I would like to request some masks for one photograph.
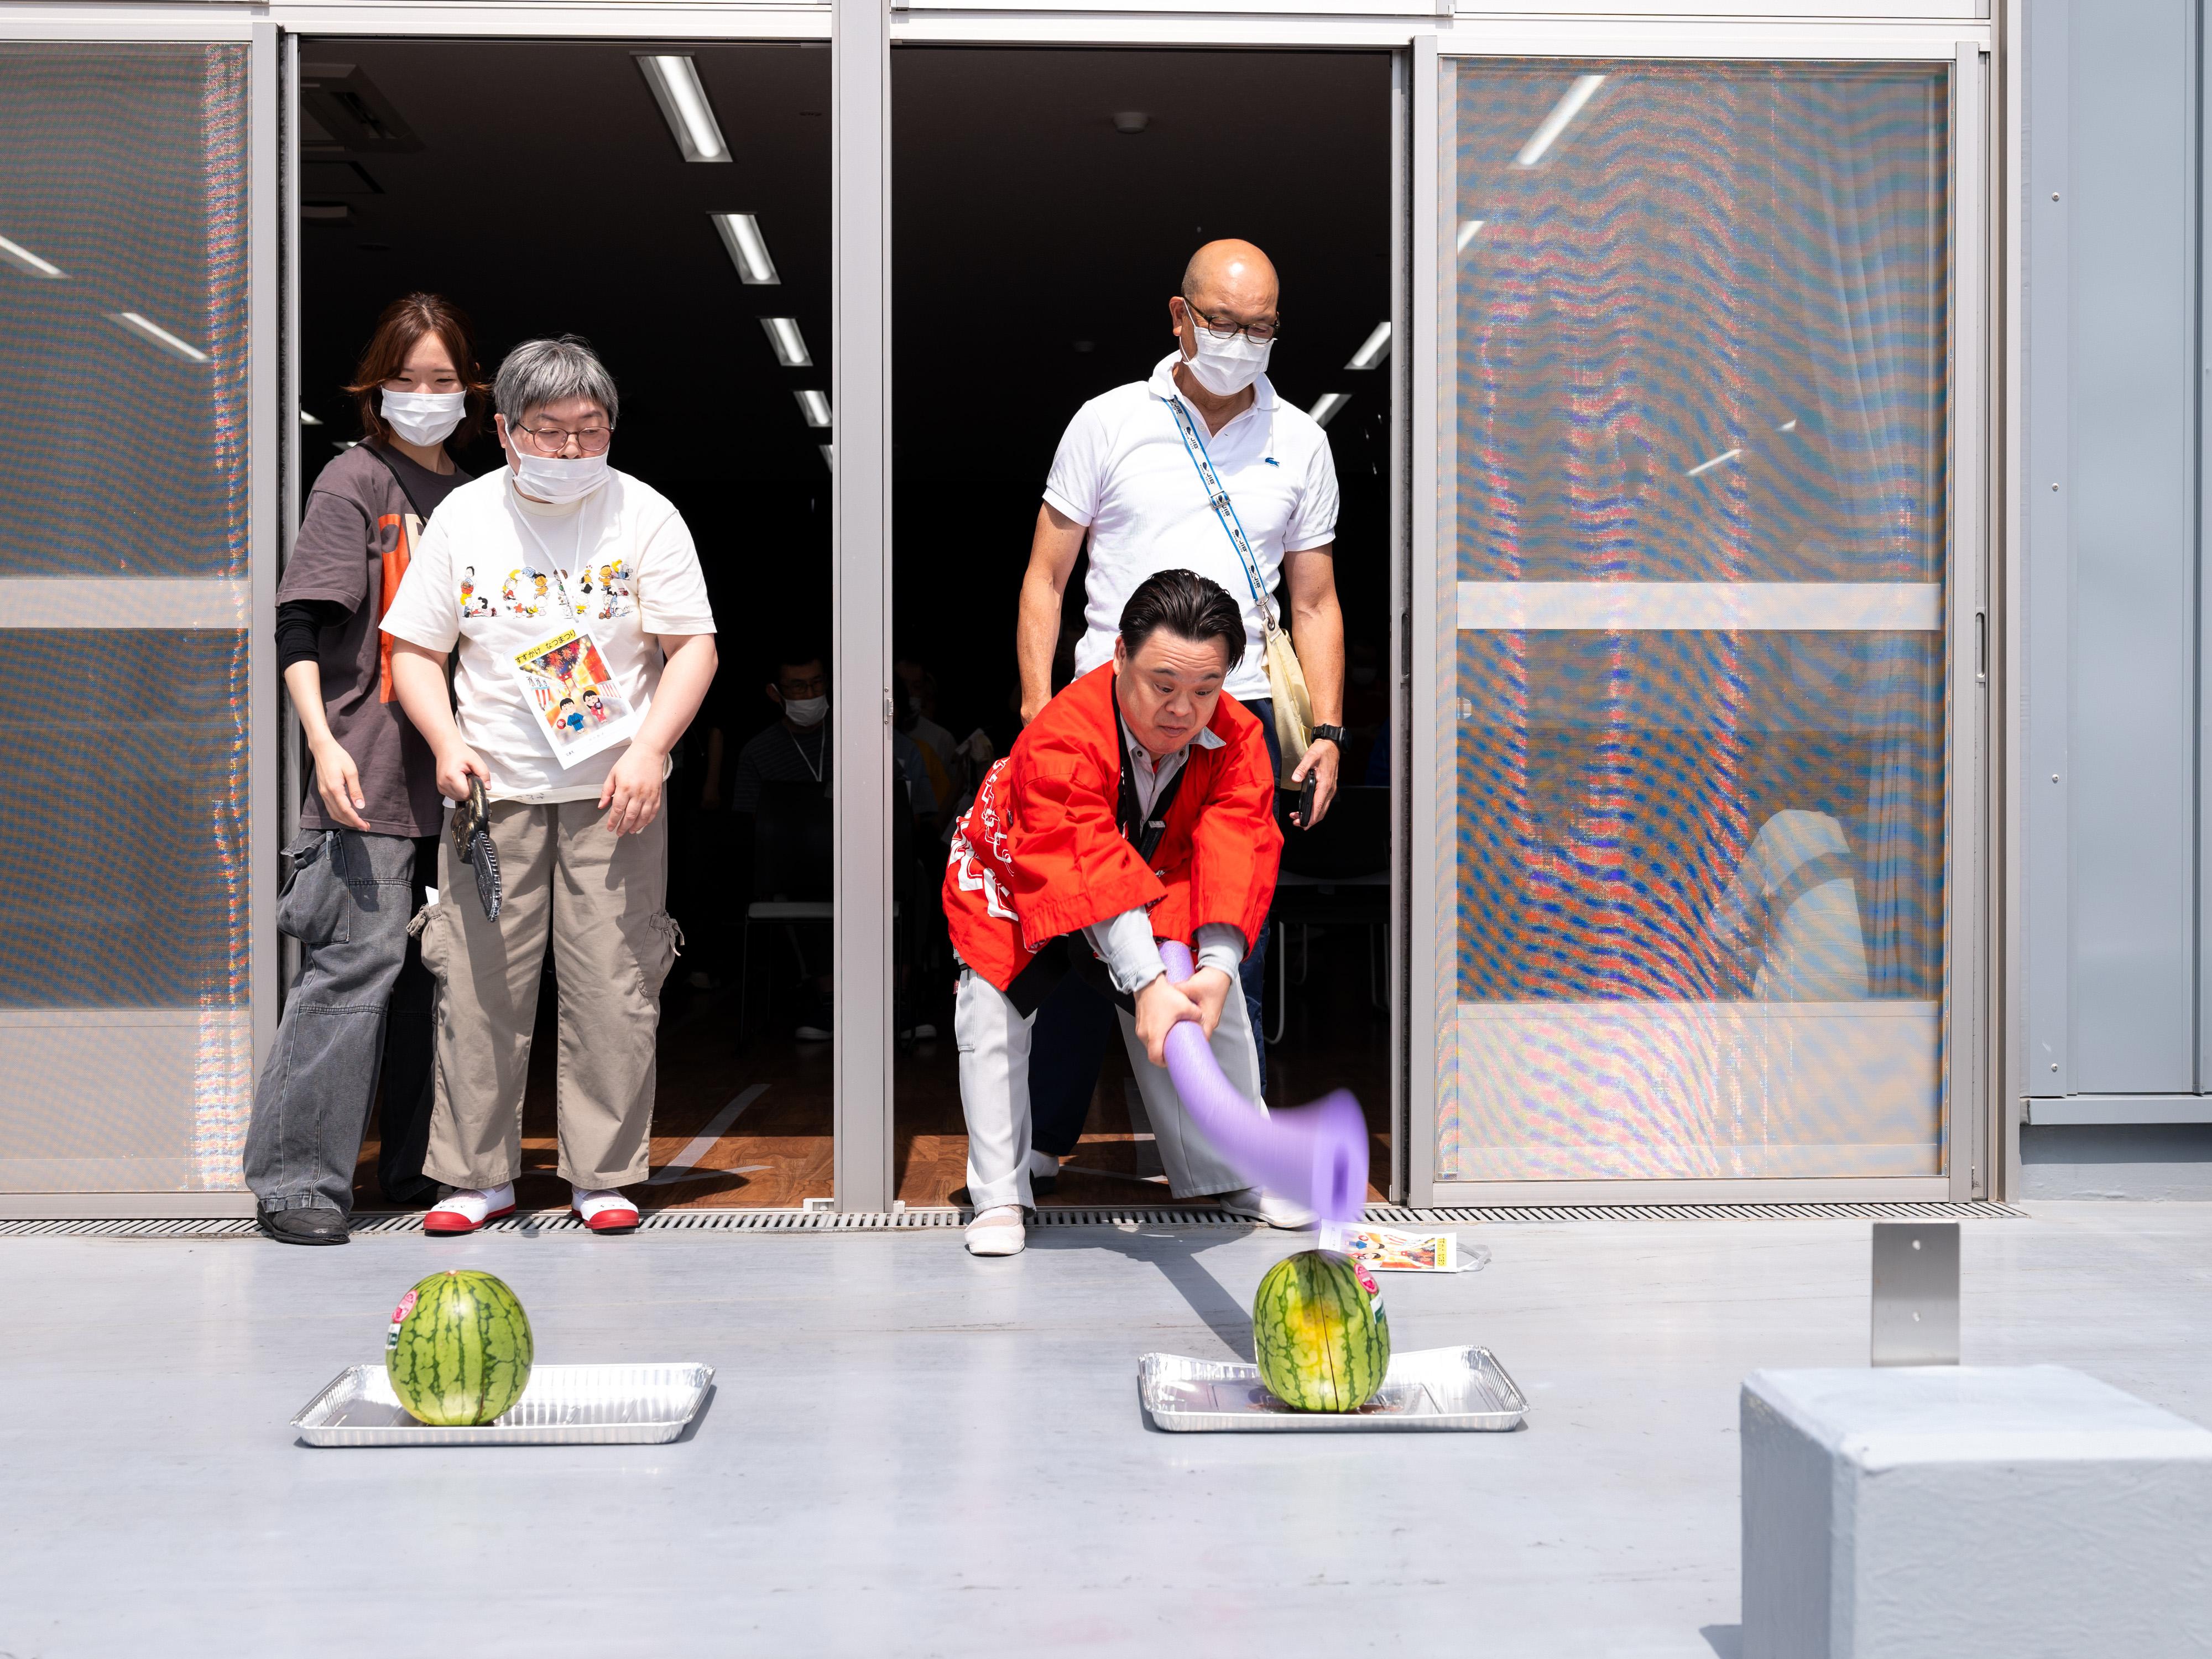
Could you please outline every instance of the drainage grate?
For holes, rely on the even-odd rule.
[[[1539,1206],[1460,1206],[1420,1211],[1394,1206],[1368,1206],[1369,1221],[1396,1226],[1689,1220],[2028,1218],[2026,1211],[1997,1202],[1865,1202]],[[970,1213],[960,1208],[910,1208],[890,1213],[771,1209],[722,1209],[653,1212],[643,1217],[641,1231],[707,1233],[872,1232],[957,1229]],[[258,1232],[254,1222],[246,1218],[83,1219],[0,1219],[0,1237],[221,1238],[249,1238]],[[1209,1207],[1048,1206],[1038,1211],[1037,1225],[1055,1228],[1158,1226],[1245,1229],[1256,1224]],[[513,1215],[486,1225],[484,1233],[533,1236],[586,1231],[568,1210]],[[352,1229],[356,1237],[404,1236],[421,1232],[421,1215],[413,1213],[362,1216]]]

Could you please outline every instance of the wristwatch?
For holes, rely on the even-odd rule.
[[[1328,740],[1336,744],[1340,749],[1343,748],[1346,730],[1340,725],[1316,725],[1310,729],[1313,740]]]

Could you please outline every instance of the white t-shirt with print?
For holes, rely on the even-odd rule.
[[[521,497],[511,485],[512,470],[505,466],[449,493],[425,530],[381,629],[395,637],[437,653],[459,647],[454,683],[459,732],[490,769],[489,798],[542,803],[597,798],[624,744],[564,768],[512,667],[514,654],[573,623],[591,632],[625,699],[642,711],[656,691],[665,659],[655,636],[713,633],[714,626],[702,574],[690,531],[669,500],[634,477],[610,468],[606,483],[579,501],[556,507]]]
[[[1267,697],[1262,611],[1166,401],[1179,395],[1171,374],[1180,352],[1164,357],[1149,380],[1119,386],[1082,405],[1064,434],[1045,486],[1045,501],[1090,532],[1085,635],[1074,655],[1078,676],[1110,659],[1126,601],[1145,580],[1161,570],[1186,568],[1219,584],[1244,611],[1248,648],[1224,688],[1240,700]],[[1313,550],[1334,541],[1340,490],[1322,428],[1303,410],[1279,400],[1267,377],[1261,375],[1252,406],[1212,434],[1194,407],[1192,423],[1234,505],[1270,596],[1279,582],[1283,554]]]

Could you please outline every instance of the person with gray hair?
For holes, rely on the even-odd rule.
[[[665,907],[668,857],[662,797],[672,749],[696,713],[717,667],[714,620],[692,536],[665,496],[607,464],[619,407],[614,380],[585,341],[565,336],[518,345],[496,374],[495,424],[507,465],[451,493],[422,538],[382,626],[391,642],[391,689],[434,753],[438,787],[466,830],[480,790],[488,842],[441,838],[439,897],[418,916],[422,960],[439,981],[435,1108],[424,1173],[453,1189],[425,1218],[426,1232],[466,1233],[514,1207],[522,1110],[542,960],[550,936],[559,987],[558,1172],[571,1185],[573,1210],[596,1232],[633,1230],[639,1214],[619,1189],[647,1177],[659,993],[681,939]]]

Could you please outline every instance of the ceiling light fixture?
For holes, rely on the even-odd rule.
[[[1378,324],[1345,366],[1348,370],[1364,371],[1376,368],[1389,354],[1392,326],[1390,321],[1387,319]]]
[[[1463,252],[1487,222],[1481,219],[1473,219],[1462,222],[1455,240],[1455,252]]]
[[[1116,131],[1124,135],[1141,134],[1147,130],[1151,118],[1147,112],[1140,111],[1125,111],[1115,113],[1112,121]]]
[[[817,446],[827,465],[834,474],[835,467],[835,443],[826,443]]]
[[[46,279],[61,278],[66,274],[61,268],[4,236],[0,236],[0,254],[31,276]]]
[[[800,408],[807,424],[811,428],[825,429],[832,426],[831,404],[826,392],[815,389],[795,390],[793,395]]]
[[[1684,476],[1687,477],[1695,477],[1737,459],[1744,453],[1741,447],[1727,450],[1687,470]]]
[[[205,362],[210,361],[209,355],[142,314],[135,312],[110,313],[112,319],[142,337],[191,362]]]
[[[640,55],[636,59],[686,162],[728,163],[732,159],[692,58],[683,55]]]
[[[301,423],[307,426],[315,427],[324,424],[320,420],[305,409],[298,410]]]
[[[1326,427],[1350,400],[1351,394],[1336,392],[1331,392],[1323,395],[1308,411],[1318,425]]]
[[[805,345],[797,319],[787,317],[762,317],[759,320],[781,364],[787,368],[811,367],[813,362]]]
[[[756,217],[749,213],[714,213],[709,215],[745,285],[775,285],[781,282]]]
[[[1550,149],[1606,80],[1603,75],[1584,75],[1575,79],[1516,158],[1516,165],[1524,167],[1534,167]]]

